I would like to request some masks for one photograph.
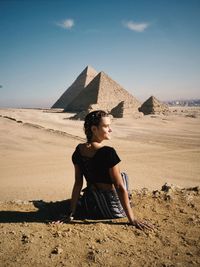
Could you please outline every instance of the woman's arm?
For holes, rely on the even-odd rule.
[[[123,179],[122,179],[118,163],[117,165],[116,165],[109,170],[110,174],[117,192],[122,206],[125,212],[130,223],[140,229],[145,229],[143,228],[152,229],[152,226],[146,222],[140,221],[136,219],[131,208],[129,200],[128,193],[123,182]]]
[[[117,192],[122,206],[125,212],[130,223],[131,223],[135,220],[133,212],[131,208],[129,200],[128,193],[123,182],[119,168],[119,166],[118,164],[111,168],[110,168],[109,172],[112,179]]]
[[[78,165],[74,165],[75,171],[75,180],[72,192],[71,201],[71,213],[74,214],[76,209],[77,204],[80,194],[83,184],[83,176]]]
[[[74,213],[75,213],[76,208],[77,204],[80,194],[81,188],[82,190],[83,180],[83,176],[78,166],[79,165],[74,165],[75,169],[75,180],[72,192],[71,202],[71,206],[70,210],[68,214],[63,216],[62,217],[60,220],[54,221],[51,223],[56,224],[61,224],[65,222],[69,222],[74,218],[72,218]]]

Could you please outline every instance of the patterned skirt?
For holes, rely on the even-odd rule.
[[[117,193],[116,190],[106,190],[106,191],[94,188],[95,187],[87,187],[79,200],[75,215],[76,220],[77,219],[108,219],[121,218],[126,217],[126,215],[121,204]],[[128,177],[126,173],[121,173],[124,184],[128,192]]]

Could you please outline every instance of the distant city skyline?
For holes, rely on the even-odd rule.
[[[199,46],[200,40],[200,0],[154,0],[150,1],[146,0],[89,0],[85,1],[77,0],[27,0],[0,0],[0,31],[1,35],[0,50],[0,107],[39,107],[50,108],[61,95],[74,81],[87,65],[91,66],[98,72],[103,71],[125,89],[134,95],[139,101],[143,102],[152,95],[162,101],[200,98],[200,50]]]

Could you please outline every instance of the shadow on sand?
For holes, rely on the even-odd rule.
[[[61,219],[63,215],[65,215],[69,212],[70,208],[70,199],[61,201],[53,202],[46,202],[42,200],[35,200],[28,202],[29,204],[33,205],[31,209],[35,208],[38,210],[32,211],[23,211],[24,207],[28,204],[14,205],[16,206],[16,210],[12,210],[0,211],[0,223],[48,223]],[[127,225],[127,222],[123,222],[118,220],[104,219],[93,219],[79,218],[75,218],[75,220],[69,223],[72,224],[91,224],[100,223],[110,224]],[[19,210],[23,205],[23,209]],[[28,208],[26,209],[30,209],[30,207]]]
[[[32,206],[33,204],[32,211],[27,205],[28,204],[22,204],[18,206],[15,203],[16,207],[16,210],[12,210],[0,211],[0,223],[14,223],[29,222],[33,222],[42,223],[49,222],[54,220],[58,220],[60,216],[68,213],[70,205],[70,200],[66,200],[54,202],[46,202],[42,200],[34,200],[29,202]],[[36,208],[36,210],[32,212],[33,208]],[[23,209],[20,210],[20,206],[22,207],[23,205]]]

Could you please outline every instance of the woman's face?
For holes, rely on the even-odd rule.
[[[99,126],[92,126],[93,138],[94,139],[98,141],[109,140],[111,137],[111,133],[112,131],[110,127],[111,123],[110,117],[102,117]]]

